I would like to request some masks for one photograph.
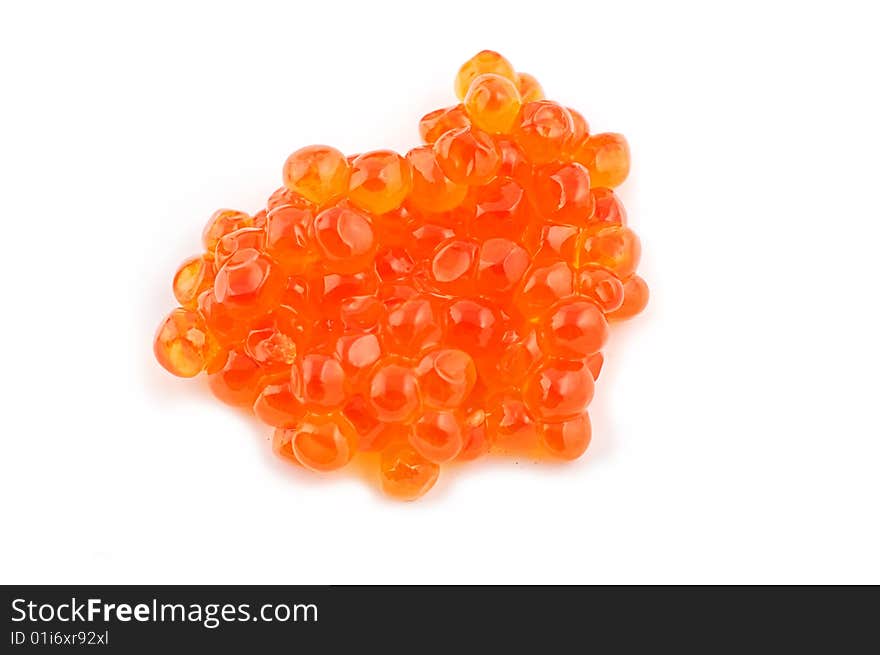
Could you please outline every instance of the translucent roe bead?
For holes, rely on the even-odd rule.
[[[492,137],[479,129],[469,127],[453,130],[443,134],[434,145],[434,151],[440,168],[449,179],[458,184],[475,185],[485,184],[495,176],[501,164],[501,152]]]
[[[351,165],[351,172],[348,190],[348,196],[351,203],[360,209],[376,214],[384,214],[400,207],[409,193],[412,185],[412,173],[409,161],[393,151],[387,150],[380,150],[362,154],[355,158]]]
[[[592,399],[594,391],[594,381],[586,363],[578,360],[559,360],[550,361],[536,371],[527,382],[523,392],[525,404],[539,421],[554,422],[573,418],[584,411]]]
[[[330,272],[349,274],[367,269],[373,262],[377,245],[377,240],[370,217],[355,209],[343,206],[337,206],[325,210],[315,217],[313,230],[316,243],[321,254],[324,267]]]
[[[649,289],[644,279],[637,275],[633,275],[623,283],[624,298],[620,307],[608,314],[609,320],[624,320],[632,317],[640,313],[647,306],[649,298]]]
[[[207,256],[202,255],[189,258],[181,264],[173,278],[173,293],[180,305],[189,309],[196,309],[198,296],[205,290],[213,287],[214,274],[213,263]]]
[[[628,227],[612,225],[607,227],[602,227],[598,231],[585,234],[580,254],[580,265],[595,264],[605,268],[622,280],[633,274],[640,260],[641,250],[640,242],[636,234]]]
[[[628,143],[622,135],[614,133],[604,133],[590,136],[574,154],[574,159],[584,165],[590,172],[592,184],[597,187],[613,188],[619,186],[627,178],[630,168],[630,153]]]
[[[397,363],[390,362],[382,365],[375,371],[369,385],[369,403],[377,418],[382,421],[402,423],[412,421],[416,416],[421,406],[417,380],[412,369]]]
[[[476,77],[472,82],[464,100],[465,109],[473,125],[486,132],[493,134],[504,134],[510,131],[519,113],[522,103],[519,92],[515,84],[508,79],[499,75],[488,73]]]
[[[424,404],[437,409],[453,409],[459,407],[471,392],[476,382],[477,374],[473,359],[466,351],[442,348],[426,354],[415,369]]]
[[[410,444],[397,444],[382,451],[380,465],[380,473],[381,485],[384,492],[391,496],[401,500],[414,500],[422,496],[433,487],[439,476],[439,466],[423,457]]]
[[[317,260],[318,256],[313,237],[313,213],[311,209],[288,205],[282,205],[268,212],[265,227],[265,243],[266,253],[289,275],[301,274],[310,268]]]
[[[212,347],[204,320],[197,312],[179,308],[172,311],[159,327],[154,340],[154,353],[158,361],[167,370],[178,377],[194,377],[204,369]]]
[[[225,235],[252,224],[252,218],[247,214],[240,211],[228,209],[220,209],[211,216],[204,229],[202,236],[202,241],[205,248],[206,252],[213,254],[220,239]]]
[[[303,147],[291,154],[284,165],[283,174],[284,183],[288,190],[298,194],[315,204],[322,205],[337,197],[342,196],[348,188],[350,173],[349,165],[344,155],[333,147],[320,145]]]
[[[608,336],[608,327],[602,310],[594,303],[587,300],[573,299],[560,303],[547,312],[539,326],[539,339],[543,352],[549,356],[578,359],[597,352],[604,346]]]
[[[357,451],[357,433],[349,421],[340,412],[324,415],[309,415],[291,430],[290,444],[293,454],[304,467],[319,472],[331,471],[346,465]]]
[[[566,143],[573,133],[573,122],[567,109],[555,102],[543,100],[524,104],[519,117],[513,128],[513,137],[532,164],[547,164],[559,158]]]
[[[419,133],[424,144],[432,145],[445,133],[451,130],[470,126],[470,121],[462,103],[451,107],[443,108],[428,113],[419,121]]]
[[[442,213],[453,209],[462,203],[468,191],[468,187],[463,184],[453,182],[446,176],[438,163],[432,147],[427,146],[411,149],[407,155],[412,169],[412,190],[408,200],[417,210],[432,213]]]
[[[557,457],[568,460],[576,459],[584,453],[590,444],[592,432],[590,420],[588,414],[584,413],[569,420],[558,423],[549,423],[542,425],[540,432],[540,440],[545,450]]]
[[[533,196],[535,205],[543,218],[560,223],[585,226],[594,213],[594,199],[590,192],[591,186],[589,171],[578,163],[566,163],[545,165],[535,169],[532,184]]]
[[[517,87],[523,103],[538,101],[544,99],[544,92],[540,84],[536,78],[528,73],[521,72],[517,74]]]
[[[457,456],[463,447],[462,433],[458,421],[453,413],[444,411],[426,411],[418,417],[410,434],[410,443],[417,452],[429,461],[439,464],[449,462]]]
[[[480,75],[490,73],[503,77],[516,84],[517,76],[511,63],[499,53],[489,50],[483,50],[472,57],[461,66],[455,78],[455,93],[459,99],[464,99],[474,79]]]
[[[232,314],[240,316],[258,316],[266,313],[278,304],[284,289],[285,279],[275,263],[260,251],[252,248],[244,248],[234,253],[218,271],[214,283],[214,294],[217,301]]]

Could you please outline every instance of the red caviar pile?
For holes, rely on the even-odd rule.
[[[315,471],[339,469],[361,452],[377,452],[382,488],[393,497],[415,499],[434,486],[443,463],[476,459],[488,452],[543,453],[565,459],[578,458],[591,441],[588,407],[602,366],[609,321],[630,318],[646,307],[647,285],[636,273],[641,246],[613,189],[626,180],[630,164],[628,144],[619,133],[592,134],[582,114],[547,99],[534,76],[517,72],[498,52],[482,51],[465,63],[454,81],[460,104],[430,112],[418,124],[424,144],[402,156],[387,149],[348,156],[329,146],[309,146],[293,152],[283,167],[283,184],[256,214],[224,209],[212,215],[202,235],[204,252],[184,262],[174,276],[173,291],[180,305],[160,325],[153,348],[158,361],[173,374],[189,378],[205,371],[214,394],[224,402],[247,408],[274,430],[273,449],[280,457]]]

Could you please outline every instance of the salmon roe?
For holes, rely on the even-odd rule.
[[[537,79],[530,74],[520,71],[517,75],[517,86],[522,102],[524,103],[542,100],[544,99],[544,91]]]
[[[507,79],[514,84],[518,82],[516,73],[511,63],[499,53],[489,50],[483,50],[472,57],[460,67],[455,79],[455,93],[460,100],[465,98],[475,78],[483,74],[491,73]]]
[[[519,113],[522,103],[520,94],[515,83],[508,79],[499,75],[488,73],[476,77],[472,82],[464,101],[465,109],[473,125],[487,132],[494,134],[501,134],[509,132]]]
[[[350,202],[361,209],[376,214],[384,214],[400,207],[409,193],[412,185],[412,174],[410,162],[393,151],[383,150],[358,155],[352,162],[348,194]]]
[[[284,461],[320,473],[341,469],[360,456],[377,468],[382,491],[401,500],[417,499],[434,487],[444,466],[496,453],[575,460],[586,452],[593,434],[588,412],[614,323],[637,315],[648,305],[649,288],[637,271],[642,247],[616,191],[630,171],[630,148],[620,133],[594,133],[578,111],[546,99],[539,81],[488,49],[464,62],[453,81],[458,103],[427,113],[418,124],[422,144],[402,155],[387,149],[348,155],[326,145],[307,146],[291,154],[282,167],[281,185],[255,213],[222,208],[210,216],[202,233],[201,251],[183,262],[173,276],[172,291],[179,305],[160,324],[153,345],[157,362],[177,377],[207,374],[209,388],[223,402],[250,411],[266,428],[273,452]]]

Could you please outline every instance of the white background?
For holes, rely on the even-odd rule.
[[[0,266],[2,270],[2,454],[0,458],[0,581],[5,583],[722,582],[880,582],[880,419],[878,292],[880,118],[877,23],[866,2],[792,3],[461,2],[180,3],[9,2],[0,11]],[[443,476],[431,495],[413,505],[391,502],[353,473],[321,477],[292,470],[272,457],[265,430],[217,403],[200,383],[170,377],[152,361],[151,340],[158,321],[174,304],[168,283],[178,262],[198,249],[201,226],[217,206],[256,210],[278,183],[286,154],[305,144],[327,142],[347,152],[415,146],[419,116],[454,101],[451,82],[458,65],[482,47],[496,49],[541,80],[549,96],[582,110],[595,130],[626,133],[633,151],[633,174],[620,191],[645,248],[641,271],[652,288],[652,304],[643,316],[615,329],[592,410],[595,437],[587,457],[570,465],[484,461]]]

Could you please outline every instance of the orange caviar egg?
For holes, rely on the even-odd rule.
[[[489,423],[489,431],[493,436],[493,444],[498,451],[505,452],[527,452],[531,450],[537,445],[538,437],[538,426],[534,417],[521,399],[514,396],[509,396],[502,399],[490,414]]]
[[[544,99],[544,92],[540,84],[536,78],[528,73],[521,72],[517,74],[517,87],[523,103],[538,101]]]
[[[558,261],[544,265],[535,266],[526,274],[522,288],[514,295],[514,301],[518,309],[526,319],[535,319],[559,300],[574,295],[574,271],[567,262]]]
[[[409,277],[416,265],[414,259],[408,250],[400,247],[391,247],[382,249],[376,254],[375,265],[376,272],[383,282],[386,282],[403,279]]]
[[[197,304],[198,296],[204,291],[213,287],[214,275],[213,262],[203,254],[188,259],[181,264],[173,278],[173,293],[180,305],[189,309],[194,309]]]
[[[312,244],[312,231],[313,215],[311,209],[288,205],[281,205],[267,214],[265,229],[265,252],[289,275],[302,274],[317,260],[317,253]]]
[[[527,188],[531,182],[532,167],[521,148],[512,139],[505,137],[496,138],[495,142],[501,154],[501,163],[497,173],[497,177],[506,177],[516,180],[523,188]]]
[[[407,157],[412,169],[412,189],[409,197],[409,201],[415,209],[425,212],[436,213],[441,213],[451,210],[461,204],[467,194],[469,188],[465,185],[453,182],[444,174],[436,159],[433,149],[427,145],[410,150]]]
[[[503,386],[508,386],[519,388],[527,375],[533,371],[541,360],[542,356],[535,329],[526,328],[527,333],[508,347],[501,357],[498,366],[498,379],[492,382],[492,387]]]
[[[262,390],[254,403],[253,410],[256,417],[268,425],[278,428],[295,427],[305,415],[306,408],[295,395],[292,390],[290,382],[282,382],[275,384],[267,384]]]
[[[619,279],[607,270],[598,266],[590,265],[577,272],[577,289],[580,294],[589,298],[596,303],[601,310],[607,314],[620,308],[624,300],[624,285]]]
[[[234,253],[218,271],[214,283],[214,294],[217,301],[233,314],[257,316],[267,313],[280,299],[284,289],[285,280],[274,262],[255,248],[244,248]]]
[[[328,146],[314,145],[302,148],[291,154],[285,163],[283,171],[283,181],[288,190],[301,196],[318,205],[322,205],[345,193],[349,185],[350,167],[344,155],[340,151]]]
[[[445,319],[446,323],[446,342],[450,345],[477,356],[488,350],[496,348],[500,345],[500,340],[503,333],[502,320],[497,309],[483,301],[472,299],[462,299],[454,301],[448,306]]]
[[[405,441],[408,433],[408,426],[380,421],[375,415],[364,396],[360,394],[352,397],[343,409],[344,416],[350,421],[358,435],[358,451],[365,452],[374,452],[383,450],[390,443],[394,441]]]
[[[542,350],[548,356],[578,359],[597,352],[604,346],[608,336],[608,326],[602,311],[593,301],[573,299],[559,303],[546,314],[539,325],[538,337]]]
[[[380,466],[381,485],[384,492],[391,496],[401,500],[414,500],[420,497],[433,487],[439,477],[439,466],[423,457],[410,444],[397,444],[382,451]]]
[[[276,428],[273,432],[271,445],[273,453],[278,457],[291,464],[301,465],[293,452],[291,444],[291,440],[295,433],[295,429],[280,428]]]
[[[529,206],[525,191],[519,183],[512,179],[499,177],[476,190],[474,212],[469,221],[469,232],[474,238],[481,239],[522,234],[529,219]]]
[[[442,336],[439,320],[439,310],[436,306],[436,302],[426,295],[415,295],[401,302],[389,310],[381,329],[383,344],[388,350],[408,358],[415,357],[421,352],[437,344]]]
[[[267,201],[265,213],[267,214],[283,206],[290,206],[305,209],[313,207],[312,203],[298,193],[292,191],[285,186],[281,186],[271,195]]]
[[[619,186],[628,176],[630,168],[630,155],[628,143],[622,135],[613,133],[604,133],[590,136],[574,154],[574,159],[585,166],[590,172],[592,184],[597,187],[613,188]]]
[[[575,225],[546,223],[536,227],[526,234],[525,244],[534,255],[534,261],[543,263],[563,261],[574,265],[576,257],[578,240],[581,230]]]
[[[236,210],[226,209],[220,209],[211,216],[203,231],[202,237],[202,241],[206,251],[213,254],[220,239],[225,235],[252,224],[252,219],[248,214]]]
[[[476,242],[464,239],[452,238],[439,245],[432,259],[430,267],[430,276],[436,288],[450,295],[467,295],[473,288],[477,257],[479,247]]]
[[[409,441],[413,448],[428,461],[440,464],[450,461],[458,455],[463,445],[462,433],[458,422],[454,414],[450,412],[438,411],[427,411],[416,420]]]
[[[180,377],[194,377],[205,368],[212,346],[203,318],[196,312],[178,308],[171,312],[159,327],[154,340],[154,354],[161,365],[171,373]]]
[[[433,351],[424,356],[415,369],[418,383],[425,406],[440,409],[453,409],[461,405],[471,392],[476,382],[477,374],[473,358],[463,350],[445,348]]]
[[[319,472],[331,471],[346,465],[357,451],[357,433],[349,421],[340,412],[326,415],[307,415],[291,432],[290,441],[292,453],[304,467]]]
[[[623,289],[624,297],[621,306],[608,314],[609,320],[624,320],[632,317],[640,313],[647,305],[649,298],[649,291],[647,285],[643,279],[637,275],[633,275],[623,283]]]
[[[253,214],[225,208],[213,213],[202,233],[202,251],[181,264],[173,276],[172,290],[179,305],[161,323],[152,346],[159,364],[178,377],[206,374],[209,388],[220,400],[249,412],[266,427],[275,455],[313,472],[340,469],[356,457],[377,468],[382,490],[396,499],[418,499],[436,484],[441,467],[495,453],[572,461],[585,453],[592,437],[588,408],[605,361],[603,351],[615,322],[635,316],[647,306],[650,291],[636,271],[642,249],[615,188],[626,179],[631,162],[626,139],[615,133],[592,134],[582,113],[547,99],[535,76],[517,72],[498,52],[482,51],[463,64],[454,79],[459,102],[425,114],[417,124],[422,142],[402,156],[388,149],[347,155],[329,146],[309,146],[292,153],[283,166],[283,182]]]
[[[419,124],[419,130],[423,143],[431,145],[445,133],[451,130],[470,126],[470,121],[462,103],[454,106],[440,109],[430,112],[423,117]]]
[[[371,333],[342,335],[336,343],[335,353],[344,371],[348,382],[351,387],[360,389],[366,381],[366,377],[382,355],[382,348],[378,337]]]
[[[497,145],[488,134],[475,128],[468,127],[445,132],[434,144],[434,150],[439,166],[446,176],[455,183],[473,185],[485,184],[494,177],[501,164],[501,154]]]
[[[483,50],[472,57],[462,65],[455,78],[455,93],[459,99],[464,99],[474,79],[483,74],[492,73],[500,76],[516,84],[517,76],[510,62],[497,52],[489,50]]]
[[[567,110],[572,120],[572,132],[570,136],[563,147],[563,158],[570,160],[574,159],[578,150],[590,136],[589,131],[589,125],[584,116],[576,110],[569,107]]]
[[[493,134],[504,134],[510,131],[519,113],[522,103],[519,92],[514,82],[497,74],[488,73],[477,76],[472,82],[463,103],[466,111],[473,125],[486,132]]]
[[[558,421],[573,418],[584,411],[592,399],[594,391],[594,382],[590,371],[585,362],[574,360],[551,360],[534,373],[532,377],[527,381],[523,391],[524,402],[537,420],[548,422]]]
[[[264,249],[265,233],[263,229],[255,227],[249,228],[241,228],[235,231],[225,235],[218,241],[214,254],[214,261],[217,268],[222,267],[238,250],[248,248],[259,250]]]
[[[476,283],[477,291],[482,295],[488,297],[507,295],[519,283],[530,264],[529,254],[523,247],[511,240],[499,237],[485,240],[480,247],[476,275]]]
[[[342,366],[337,359],[331,356],[318,353],[312,353],[305,356],[294,366],[291,376],[293,392],[305,406],[313,410],[339,408],[343,406],[346,396],[346,377]]]
[[[352,296],[341,303],[339,310],[339,316],[344,327],[348,330],[370,330],[376,327],[383,316],[384,308],[381,301],[374,296],[366,295],[364,296]]]
[[[228,354],[225,362],[217,372],[209,376],[209,386],[216,397],[227,404],[251,408],[260,390],[258,386],[265,378],[264,372],[257,362],[240,350],[232,350]]]
[[[269,368],[288,368],[295,360],[298,350],[295,338],[290,333],[286,333],[280,330],[275,326],[270,326],[251,330],[244,340],[245,352],[261,366]],[[296,333],[297,337],[302,336]]]
[[[558,423],[548,423],[541,426],[540,433],[541,444],[548,452],[563,459],[572,460],[581,456],[586,450],[589,445],[592,433],[590,420],[588,414],[584,413],[569,420]]]
[[[420,222],[415,225],[410,233],[410,240],[408,246],[408,251],[415,260],[430,260],[438,247],[445,241],[451,238],[455,235],[455,231],[448,226],[431,222]]]
[[[590,192],[590,181],[589,172],[578,163],[566,163],[561,165],[557,164],[545,165],[537,168],[534,172],[532,187],[535,205],[540,215],[546,219],[559,223],[585,226],[594,213],[594,199]]]
[[[224,306],[217,302],[212,287],[200,294],[197,300],[198,312],[204,319],[209,331],[222,346],[234,346],[246,338],[250,330],[250,326],[248,322],[240,319],[232,313]]]
[[[370,217],[357,210],[342,206],[337,206],[323,211],[315,217],[313,230],[315,241],[322,256],[323,264],[328,271],[339,273],[353,273],[364,270],[372,263],[377,246],[377,242]]]
[[[476,409],[466,415],[461,426],[462,436],[462,448],[456,458],[459,461],[470,461],[479,458],[488,452],[490,445],[488,437],[488,431],[485,411],[481,409]]]
[[[369,295],[375,292],[378,286],[378,278],[374,271],[361,271],[352,274],[329,273],[314,280],[311,291],[311,300],[323,310],[336,310],[348,299],[355,296]]]
[[[348,197],[351,203],[360,209],[376,214],[384,214],[400,207],[409,193],[412,185],[412,171],[409,161],[393,151],[387,150],[380,150],[359,155],[351,164],[351,174],[349,182]]]
[[[512,135],[529,160],[534,164],[546,164],[559,159],[565,145],[573,133],[573,126],[571,116],[565,107],[550,101],[535,101],[523,105],[518,121],[514,125]]]
[[[412,369],[397,363],[381,364],[370,379],[368,400],[371,408],[379,420],[389,422],[409,422],[417,416],[421,405],[417,380]]]
[[[627,221],[626,212],[620,200],[612,189],[601,187],[591,189],[591,195],[593,196],[594,212],[590,220],[591,226],[596,226],[600,224],[617,225],[625,225]]]
[[[594,264],[604,267],[619,278],[624,279],[633,274],[640,260],[641,248],[639,239],[631,229],[625,226],[612,226],[604,227],[593,233],[586,234],[579,252],[581,265]]]
[[[587,366],[590,371],[594,381],[598,380],[600,374],[604,363],[604,356],[600,351],[590,356],[586,359]]]

